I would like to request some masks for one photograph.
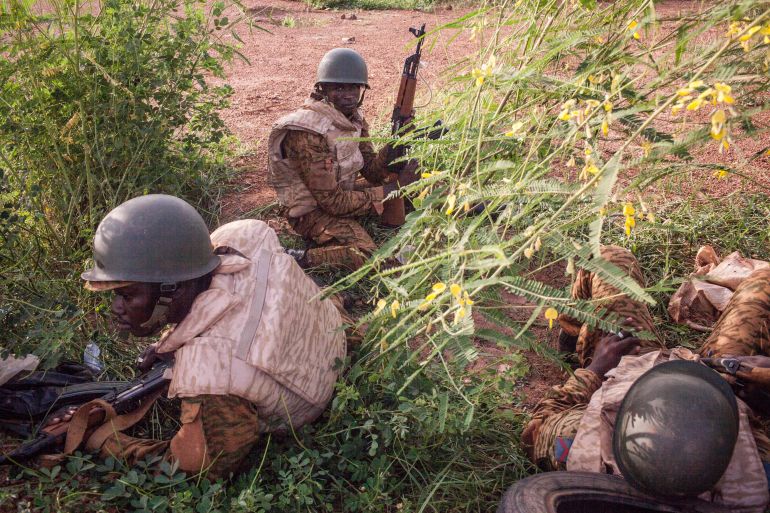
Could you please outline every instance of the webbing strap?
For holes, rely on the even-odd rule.
[[[242,333],[235,355],[239,360],[246,360],[260,322],[267,292],[268,280],[272,256],[272,252],[261,249],[258,256],[257,265],[255,290],[252,301],[247,321]]]
[[[107,439],[115,433],[124,431],[132,426],[142,419],[154,402],[160,397],[164,390],[162,387],[152,394],[142,399],[142,402],[140,407],[126,414],[114,416],[96,429],[86,442],[85,447],[86,451],[91,452],[99,451]]]
[[[98,451],[109,436],[116,432],[122,431],[132,426],[142,419],[151,406],[163,392],[162,388],[143,399],[140,407],[124,415],[118,415],[110,404],[101,399],[93,400],[81,406],[73,415],[68,426],[64,450],[64,454],[72,454],[79,448],[85,437],[87,430],[94,425],[101,424],[91,435],[86,442],[85,447],[87,451],[94,452]],[[105,413],[95,417],[94,411],[98,408]]]

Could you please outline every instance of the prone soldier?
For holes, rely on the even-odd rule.
[[[317,299],[318,289],[291,257],[284,253],[274,232],[265,223],[247,219],[224,225],[210,235],[200,214],[183,200],[167,195],[149,195],[131,199],[111,211],[100,223],[94,238],[94,267],[81,275],[91,291],[113,291],[112,312],[119,329],[140,337],[156,335],[168,324],[173,324],[143,355],[143,367],[148,368],[156,358],[173,356],[175,360],[168,396],[181,398],[181,428],[170,441],[136,439],[119,432],[126,420],[112,419],[87,439],[85,448],[132,462],[149,454],[163,454],[177,461],[181,469],[192,473],[207,469],[212,477],[225,477],[238,470],[261,433],[300,426],[319,417],[331,397],[337,376],[335,366],[345,355],[345,338],[339,311],[330,300]],[[90,406],[83,405],[73,419]]]
[[[683,348],[665,350],[647,306],[628,297],[589,271],[579,270],[572,292],[574,297],[593,301],[608,314],[620,315],[637,331],[653,335],[643,340],[625,333],[603,333],[562,315],[559,319],[563,332],[560,344],[572,340],[582,366],[564,385],[555,386],[537,405],[521,437],[530,459],[543,470],[587,471],[621,475],[648,494],[661,498],[692,496],[693,488],[703,497],[733,511],[762,512],[769,502],[767,472],[770,476],[770,440],[749,405],[755,404],[751,385],[737,389],[738,400],[727,384],[736,385],[733,375],[724,379],[702,364],[716,362],[726,356],[734,357],[732,362],[745,370],[737,376],[767,375],[764,368],[770,367],[770,269],[756,271],[739,286],[718,323],[697,354]],[[642,274],[633,255],[622,247],[602,247],[602,258],[617,265],[643,286]],[[670,373],[663,368],[676,359],[699,363]],[[737,432],[726,429],[734,416]],[[631,393],[638,382],[637,394]],[[700,483],[709,489],[697,488]],[[731,400],[735,406],[725,406]],[[689,428],[689,436],[682,435]]]

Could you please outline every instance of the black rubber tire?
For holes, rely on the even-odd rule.
[[[635,513],[656,512],[679,513],[726,513],[730,510],[701,500],[689,499],[682,501],[661,501],[637,491],[620,477],[596,473],[578,472],[549,472],[532,476],[517,482],[506,491],[496,513],[618,513],[622,512]]]

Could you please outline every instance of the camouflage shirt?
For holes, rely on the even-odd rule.
[[[388,176],[388,150],[387,146],[376,153],[371,143],[367,141],[359,143],[359,148],[363,156],[365,164],[360,173],[369,183],[354,190],[345,190],[336,183],[330,183],[331,174],[325,165],[317,165],[330,159],[330,151],[324,136],[304,131],[292,130],[287,133],[282,145],[285,157],[296,161],[299,176],[310,191],[321,209],[331,215],[341,217],[365,215],[373,209],[380,214],[383,196],[382,187],[369,187],[365,185],[382,184]],[[364,120],[361,137],[369,137],[368,126]]]

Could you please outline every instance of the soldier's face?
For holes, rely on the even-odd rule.
[[[347,116],[351,115],[357,109],[361,96],[361,86],[357,84],[338,84],[326,83],[321,85],[325,95],[335,108]]]
[[[156,327],[145,327],[141,325],[150,318],[159,297],[159,288],[157,284],[143,283],[135,283],[115,290],[111,310],[115,324],[119,331],[126,331],[135,336],[149,336],[155,331]]]

